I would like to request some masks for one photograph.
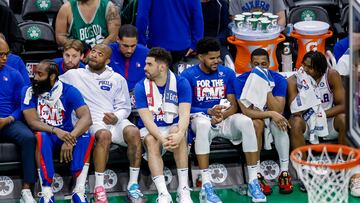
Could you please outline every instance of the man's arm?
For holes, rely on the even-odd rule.
[[[166,141],[164,137],[162,137],[158,127],[157,126],[154,121],[154,119],[152,113],[147,109],[149,108],[142,108],[137,110],[145,126],[151,135],[155,137],[158,140],[162,142],[160,143],[165,143]]]
[[[236,113],[237,113],[238,109],[238,105],[236,101],[235,95],[233,94],[227,94],[227,99],[230,103],[230,107],[225,110],[222,114],[223,116],[223,120],[224,120],[228,117]]]
[[[275,111],[281,114],[283,113],[285,105],[285,101],[286,103],[285,97],[279,96],[273,96],[272,92],[268,92],[267,97],[267,102],[268,110],[273,111]]]
[[[298,94],[297,85],[296,77],[295,76],[291,76],[291,77],[287,79],[288,84],[287,95],[288,103],[290,109],[291,102],[292,103]],[[302,112],[295,112],[297,113],[292,113],[293,116],[301,116],[302,114]]]
[[[92,124],[91,115],[89,109],[87,105],[84,105],[76,109],[75,113],[76,113],[77,118],[79,118],[79,119],[75,125],[74,128],[71,133],[73,135],[71,136],[77,137],[85,133],[89,128]]]
[[[70,2],[66,2],[66,3],[62,5],[57,15],[56,22],[55,31],[56,35],[56,39],[57,43],[59,46],[63,46],[66,42],[68,39],[68,28],[69,24],[68,19],[69,21],[69,15],[71,12]]]
[[[285,10],[283,10],[278,12],[275,14],[279,16],[278,21],[278,25],[285,26],[286,26],[286,19]]]
[[[343,86],[340,74],[335,70],[331,69],[330,69],[328,73],[328,82],[333,93],[334,101],[334,106],[331,108],[325,111],[327,118],[333,117],[339,114],[344,113],[345,113],[345,90]]]
[[[108,11],[106,15],[106,19],[108,32],[109,34],[103,42],[105,44],[111,44],[109,43],[114,42],[117,40],[118,36],[119,29],[121,25],[121,22],[119,13],[119,9],[111,2],[109,2],[109,7]]]
[[[185,135],[187,130],[188,130],[189,123],[190,119],[190,112],[191,104],[189,103],[180,103],[179,106],[179,120],[178,125],[179,131],[178,131],[181,135]]]

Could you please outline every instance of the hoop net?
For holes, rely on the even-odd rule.
[[[326,144],[320,144],[318,145],[307,145],[293,150],[291,154],[291,158],[293,165],[296,170],[299,177],[306,187],[308,194],[308,203],[348,203],[348,187],[350,178],[353,174],[354,167],[360,164],[360,152],[353,148],[344,145]]]

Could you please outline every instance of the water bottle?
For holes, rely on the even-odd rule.
[[[283,43],[284,47],[281,55],[282,61],[282,72],[291,72],[292,70],[292,56],[290,47],[290,43],[289,42],[285,42]]]

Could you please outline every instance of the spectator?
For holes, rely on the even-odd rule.
[[[230,3],[229,8],[229,12],[232,17],[233,18],[236,14],[240,14],[244,12],[249,12],[260,11],[264,13],[265,12],[269,12],[279,16],[278,20],[278,24],[282,26],[286,26],[286,19],[285,10],[286,8],[283,0],[261,0],[263,1],[255,0],[231,0]]]
[[[5,37],[9,45],[10,49],[13,53],[21,53],[23,49],[23,45],[24,41],[16,19],[13,13],[9,7],[4,6],[0,5],[0,18],[2,22],[0,27],[0,31]]]
[[[19,72],[6,64],[7,58],[10,52],[9,47],[4,39],[0,38],[0,111],[0,141],[12,142],[19,146],[21,151],[21,155],[23,176],[23,184],[21,194],[21,201],[28,203],[37,203],[33,197],[30,189],[36,181],[35,150],[35,145],[36,141],[35,137],[31,131],[21,120],[21,111],[20,107],[21,103],[21,90],[24,85],[24,82]]]
[[[73,175],[76,176],[76,184],[72,194],[72,201],[76,203],[88,203],[85,194],[85,186],[89,165],[90,157],[88,152],[91,151],[94,139],[87,131],[91,124],[91,118],[88,106],[85,103],[79,91],[75,88],[58,80],[59,73],[57,65],[52,60],[43,60],[38,65],[34,74],[34,80],[31,86],[23,88],[21,109],[28,124],[36,133],[38,144],[38,155],[40,158],[39,175],[41,179],[41,194],[40,203],[51,203],[55,202],[54,195],[51,186],[53,181],[54,173],[53,159],[52,154],[56,148],[61,148],[60,155],[60,162],[70,163],[70,168]],[[72,112],[75,112],[78,119],[75,125],[72,124]]]
[[[226,54],[230,56],[230,53],[227,47],[228,45],[227,38],[231,33],[228,27],[229,22],[230,24],[229,13],[229,8],[228,3],[224,0],[201,0],[202,10],[204,21],[204,37],[214,37],[218,39],[221,45],[221,50],[220,50],[222,62],[223,60],[224,62]],[[220,15],[213,15],[218,14]]]
[[[84,55],[83,52],[83,45],[80,40],[70,39],[64,44],[63,58],[58,58],[54,59],[54,60],[58,67],[59,75],[63,74],[67,71],[71,69],[83,68],[86,66],[80,61],[82,60]]]
[[[335,43],[334,48],[334,56],[337,62],[338,62],[342,55],[346,52],[349,47],[349,36],[348,36],[344,38]]]
[[[62,5],[58,13],[56,21],[56,39],[59,46],[64,46],[65,42],[70,38],[79,40],[87,45],[92,47],[97,44],[103,43],[108,44],[115,41],[117,38],[120,25],[120,21],[119,12],[116,6],[108,0],[70,0]]]
[[[139,36],[139,42],[144,45],[150,48],[153,47],[163,47],[171,52],[173,64],[181,60],[185,56],[189,56],[195,49],[197,41],[203,37],[204,27],[200,1],[188,0],[167,1],[161,0],[139,0],[138,5],[138,9],[136,21],[136,27],[138,28]],[[148,37],[146,35],[148,29]]]
[[[127,195],[131,202],[143,202],[142,196],[138,183],[138,177],[140,169],[141,157],[141,143],[139,130],[127,119],[131,111],[128,88],[125,79],[119,74],[114,72],[111,67],[107,66],[110,60],[111,53],[111,49],[107,46],[103,44],[99,44],[94,46],[89,55],[89,62],[85,69],[74,69],[61,76],[62,80],[71,84],[79,89],[90,108],[93,124],[90,128],[90,134],[95,135],[96,143],[93,155],[95,168],[95,181],[94,194],[95,202],[100,203],[108,203],[104,186],[104,173],[109,154],[109,150],[111,142],[124,146],[128,146],[127,153],[130,164],[129,172],[130,176],[127,188]]]

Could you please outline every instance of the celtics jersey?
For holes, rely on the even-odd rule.
[[[106,14],[108,7],[109,0],[100,0],[99,4],[96,9],[93,17],[90,22],[87,22],[81,13],[76,0],[70,0],[71,9],[73,15],[71,24],[69,28],[69,37],[74,39],[78,39],[83,42],[84,42],[92,47],[103,42],[108,35],[107,25],[106,20]]]

